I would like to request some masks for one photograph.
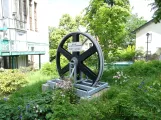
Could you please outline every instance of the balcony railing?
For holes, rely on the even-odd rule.
[[[26,31],[27,30],[26,23],[26,22],[15,19],[9,18],[2,18],[4,19],[0,19],[0,27],[11,29],[23,30]]]
[[[45,52],[45,48],[46,44],[42,43],[37,43],[24,41],[14,40],[1,40],[0,47],[0,51],[3,52]]]
[[[44,55],[45,51],[45,48],[47,44],[43,43],[30,42],[25,38],[21,38],[23,39],[16,40],[17,36],[17,33],[19,30],[22,31],[25,35],[27,30],[26,26],[26,22],[25,22],[10,18],[2,18],[4,19],[0,19],[0,28],[2,28],[2,30],[0,31],[3,37],[0,40],[0,53],[13,52],[25,52],[27,54],[26,52],[30,52],[29,54],[31,53],[32,54],[36,52],[41,53],[39,54],[43,53]],[[4,32],[3,30],[4,28]],[[26,32],[23,32],[24,31]]]

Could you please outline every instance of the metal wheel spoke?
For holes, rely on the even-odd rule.
[[[72,35],[73,39],[72,41],[75,42],[79,42],[79,35],[80,34],[76,33]],[[75,56],[79,56],[79,52],[73,52],[72,55]]]
[[[60,74],[62,75],[69,71],[69,62],[65,67],[60,70]]]
[[[86,75],[86,76],[93,81],[92,86],[96,86],[97,83],[101,77],[103,72],[103,67],[104,63],[103,54],[101,49],[97,41],[90,35],[86,33],[78,32],[72,32],[65,36],[60,43],[58,49],[57,48],[56,63],[58,72],[60,76],[61,77],[62,77],[66,75],[65,73],[69,72],[71,68],[69,68],[69,64],[73,62],[76,64],[76,72],[73,74],[75,75],[74,79],[77,80],[84,80],[82,73]],[[68,52],[69,51],[64,48],[66,44],[66,43],[71,42],[69,43],[80,42],[82,36],[86,37],[85,38],[85,41],[81,44],[83,44],[88,40],[92,42],[94,44],[86,51],[79,51],[73,50],[72,53]],[[91,68],[84,64],[82,63],[85,61],[87,61],[89,57],[93,57],[91,56],[96,54],[97,52],[98,62],[98,73],[95,73]],[[61,68],[61,63],[63,62],[61,58],[61,54],[67,59],[69,63],[66,66],[62,67]],[[69,39],[70,38],[72,39]]]
[[[95,46],[90,47],[87,51],[86,51],[79,56],[79,60],[82,61],[84,61],[85,60],[96,52],[97,52],[97,50]]]
[[[70,61],[72,57],[72,56],[68,51],[63,48],[59,47],[58,50],[61,54],[62,54]]]
[[[76,33],[72,35],[73,39],[72,41],[75,42],[79,42],[79,35],[80,34]]]
[[[90,79],[95,81],[97,79],[97,75],[85,65],[84,64],[80,64],[80,65],[79,67],[81,71],[90,78]]]

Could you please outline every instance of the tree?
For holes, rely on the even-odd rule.
[[[151,4],[152,6],[152,10],[155,10],[153,17],[156,23],[159,22],[160,22],[161,18],[161,0],[155,0],[155,2]]]
[[[62,15],[61,19],[60,17],[59,26],[57,28],[53,27],[49,27],[49,38],[50,42],[49,40],[50,48],[50,59],[51,57],[50,61],[51,60],[55,59],[56,55],[56,51],[60,42],[64,36],[71,32],[78,31],[81,24],[82,17],[80,15],[75,17],[76,18],[72,18],[69,14],[66,14]]]
[[[129,0],[92,0],[90,4],[86,9],[86,14],[84,18],[85,20],[88,24],[87,28],[88,30],[99,38],[99,41],[102,46],[104,52],[105,58],[106,58],[109,52],[110,51],[114,51],[117,46],[124,41],[123,40],[123,39],[126,33],[125,25],[130,14]]]
[[[148,21],[145,20],[141,17],[142,18],[138,17],[138,14],[132,14],[128,17],[127,22],[125,25],[126,32],[124,40],[124,43],[126,43],[135,42],[133,41],[135,38],[135,34],[133,33],[132,32],[139,27],[146,23]],[[133,44],[135,43],[131,43]]]

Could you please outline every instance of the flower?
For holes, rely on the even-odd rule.
[[[22,119],[22,115],[20,115],[19,118]]]
[[[141,89],[143,87],[140,85],[137,87]]]
[[[147,92],[147,90],[144,90],[144,92]]]
[[[9,99],[5,97],[4,96],[4,101],[7,101]]]
[[[141,83],[143,86],[144,82],[144,81],[142,81]]]
[[[120,74],[119,70],[118,72],[115,73]]]
[[[37,109],[39,106],[40,105],[36,105]]]
[[[65,97],[65,95],[63,94],[60,96]]]
[[[117,76],[113,76],[113,78],[117,78]]]
[[[18,106],[18,110],[20,110],[20,106]]]

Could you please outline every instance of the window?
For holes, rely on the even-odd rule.
[[[38,3],[34,2],[34,16],[35,26],[35,30],[37,33],[37,4]]]
[[[30,30],[32,30],[32,0],[29,0],[29,16],[30,26]]]
[[[23,10],[24,22],[26,22],[27,16],[26,4],[26,0],[23,0]]]

